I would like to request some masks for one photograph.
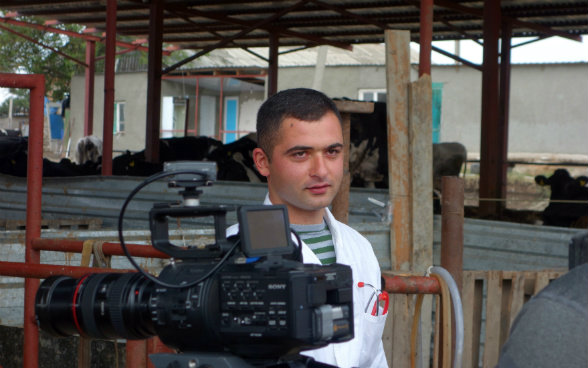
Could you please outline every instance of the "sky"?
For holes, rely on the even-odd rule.
[[[588,36],[582,36],[582,42],[574,41],[558,37],[553,37],[518,47],[514,47],[511,52],[511,63],[548,63],[571,62],[588,62]],[[466,40],[460,42],[460,56],[464,59],[477,64],[482,64],[482,47],[472,41]],[[455,41],[437,41],[432,44],[451,53],[455,53]],[[442,64],[454,64],[453,60],[433,51],[432,60],[433,63]],[[4,88],[0,88],[0,104],[8,97],[8,89]],[[513,40],[513,46],[529,39],[518,38]]]

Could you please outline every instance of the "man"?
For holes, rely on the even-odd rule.
[[[516,318],[514,322],[508,339],[502,348],[497,368],[550,368],[555,367],[578,368],[588,368],[588,263],[576,267],[552,282],[526,304]]]
[[[343,139],[340,115],[333,101],[318,91],[300,88],[282,91],[271,97],[261,106],[257,116],[257,129],[258,147],[253,152],[253,158],[258,171],[267,178],[268,194],[264,204],[284,204],[288,210],[290,223],[303,239],[302,254],[304,263],[329,264],[334,262],[349,265],[353,271],[354,328],[355,338],[347,342],[331,344],[323,348],[302,352],[316,361],[340,367],[382,368],[387,367],[381,339],[386,315],[380,312],[372,315],[373,294],[380,288],[381,277],[379,265],[369,242],[357,232],[334,218],[328,208],[340,187],[343,175]],[[362,281],[366,287],[357,286]]]

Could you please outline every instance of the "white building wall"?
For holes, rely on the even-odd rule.
[[[578,154],[588,156],[588,64],[549,64],[513,65],[511,72],[509,143],[508,149],[510,153]],[[469,66],[432,66],[432,78],[434,83],[443,83],[441,125],[441,141],[461,141],[472,154],[480,151],[480,142],[482,73]],[[322,91],[331,97],[346,97],[357,100],[360,89],[386,89],[385,67],[381,66],[350,67],[326,67]],[[310,87],[312,83],[313,67],[280,68],[278,79],[278,88]],[[417,71],[415,65],[411,69],[411,81],[416,79]]]
[[[513,65],[511,73],[509,144],[509,153],[579,154],[588,157],[588,63],[578,64],[551,64]],[[441,141],[461,141],[472,154],[480,151],[481,94],[481,72],[468,66],[432,66],[432,82],[443,83],[441,126]],[[126,132],[114,136],[114,150],[144,150],[146,111],[146,95],[147,81],[145,73],[117,74],[115,81],[115,100],[126,100],[127,117]],[[358,99],[360,89],[386,89],[385,66],[326,66],[324,74],[322,91],[331,97]],[[75,76],[72,81],[71,117],[72,121],[72,145],[83,135],[84,87],[84,76]],[[279,69],[278,89],[313,86],[314,67],[288,67]],[[256,112],[262,101],[260,94],[240,93],[239,130],[253,131],[255,127]],[[95,84],[94,134],[102,137],[103,79],[97,75]],[[414,65],[411,69],[411,79],[416,80],[417,70]],[[171,86],[162,86],[165,95],[172,90]],[[193,103],[189,114],[193,115]]]

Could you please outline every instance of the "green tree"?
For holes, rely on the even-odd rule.
[[[79,68],[79,64],[59,54],[4,29],[0,29],[0,71],[10,73],[43,74],[45,78],[46,95],[55,101],[63,99],[65,94],[69,92],[71,77]],[[81,39],[59,34],[47,32],[27,27],[4,25],[26,36],[83,62],[85,55],[85,41]],[[60,28],[76,32],[80,32],[83,26],[75,25],[56,25]],[[41,20],[29,17],[20,17],[16,19],[27,22],[42,24]],[[22,89],[12,89],[11,93],[18,96],[24,96],[29,92]]]

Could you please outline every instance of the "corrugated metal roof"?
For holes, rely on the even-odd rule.
[[[409,30],[413,41],[418,41],[420,37],[420,2],[395,0],[285,0],[281,1],[191,0],[170,0],[163,2],[164,12],[163,41],[184,49],[201,50],[206,48],[263,47],[268,45],[270,35],[278,35],[280,45],[309,47],[324,44],[340,47],[359,44],[384,42],[384,29],[396,29]],[[505,0],[500,3],[502,13],[500,21],[512,27],[512,36],[517,37],[588,34],[588,0]],[[106,1],[50,0],[6,0],[0,6],[3,11],[14,11],[21,15],[34,16],[93,27],[99,32],[105,31]],[[433,40],[483,39],[483,13],[484,1],[464,0],[435,0],[434,5]],[[148,36],[150,28],[149,18],[151,3],[132,0],[117,0],[117,34],[137,38],[144,38]]]

